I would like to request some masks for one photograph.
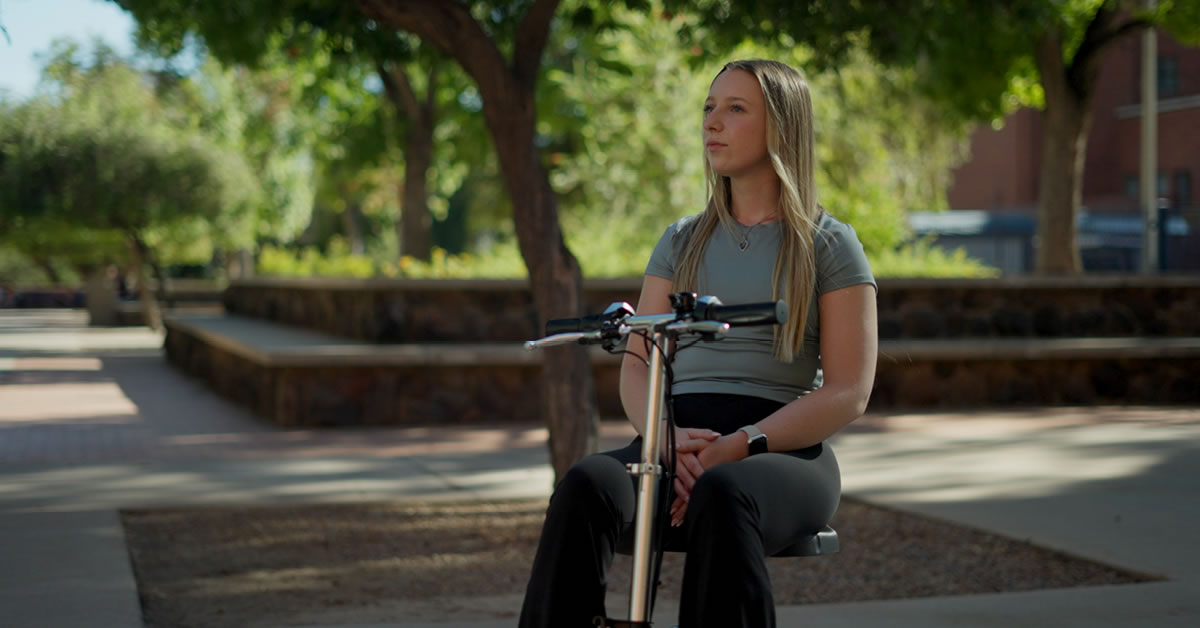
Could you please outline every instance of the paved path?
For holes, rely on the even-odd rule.
[[[141,626],[136,590],[115,509],[154,505],[420,498],[458,499],[547,495],[550,484],[544,430],[531,425],[502,428],[420,428],[323,431],[276,429],[210,393],[203,385],[164,366],[158,337],[142,329],[87,329],[77,311],[0,311],[0,552],[0,626]],[[836,441],[847,493],[879,503],[933,515],[1169,578],[1163,583],[1022,593],[780,608],[780,626],[1200,626],[1200,498],[1200,412],[1192,408],[1099,408],[866,417]],[[604,427],[605,444],[616,445],[629,437],[629,427],[614,423]],[[494,622],[397,625],[478,628],[512,625]],[[655,625],[670,626],[673,619],[660,614]]]

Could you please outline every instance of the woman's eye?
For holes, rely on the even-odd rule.
[[[743,107],[735,104],[735,105],[730,106],[733,111],[740,112],[744,111]]]
[[[703,113],[707,115],[708,114],[714,109],[711,105],[705,105],[703,108]]]

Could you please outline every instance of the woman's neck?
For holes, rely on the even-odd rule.
[[[749,174],[730,179],[730,184],[732,201],[731,210],[734,219],[744,225],[754,225],[777,220],[779,216],[780,181],[774,170],[768,167]]]

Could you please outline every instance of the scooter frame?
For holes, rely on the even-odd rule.
[[[634,334],[648,339],[648,382],[646,416],[640,462],[626,465],[629,473],[638,479],[637,511],[635,517],[629,609],[629,620],[605,619],[603,625],[612,628],[650,628],[655,585],[654,568],[662,550],[655,546],[655,528],[660,483],[673,474],[673,467],[665,469],[660,462],[659,444],[662,436],[664,410],[670,384],[667,376],[673,344],[682,337],[696,335],[701,340],[712,341],[721,339],[732,326],[775,324],[785,321],[788,314],[784,301],[743,305],[725,306],[714,296],[697,297],[694,293],[671,294],[672,313],[637,316],[627,302],[612,303],[601,315],[581,318],[550,321],[547,325],[548,337],[524,343],[526,350],[533,350],[564,344],[602,344],[609,352],[626,352],[616,349],[619,343]],[[674,465],[674,451],[669,451],[667,463]]]

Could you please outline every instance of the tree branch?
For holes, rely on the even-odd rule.
[[[1154,25],[1150,20],[1143,18],[1132,18],[1114,27],[1113,24],[1118,14],[1115,9],[1102,5],[1087,26],[1083,40],[1074,55],[1066,71],[1069,84],[1081,97],[1090,95],[1098,74],[1100,58],[1106,49],[1126,35]]]
[[[356,0],[356,4],[364,14],[383,23],[392,29],[410,32],[454,58],[479,85],[481,93],[486,93],[509,71],[499,50],[464,6],[457,2],[449,2],[445,0]]]
[[[536,83],[538,69],[544,49],[548,40],[551,22],[561,0],[536,0],[521,21],[516,37],[513,64],[513,71],[518,81],[531,87]]]
[[[1111,44],[1128,34],[1134,33],[1141,30],[1154,27],[1155,25],[1153,21],[1143,18],[1133,18],[1110,30],[1100,39],[1096,42],[1095,47],[1097,52],[1102,52]]]
[[[402,108],[410,119],[419,123],[423,112],[415,93],[404,69],[393,64],[390,68],[381,63],[377,63],[377,71],[381,79],[388,99],[397,107]]]
[[[1035,62],[1038,68],[1044,90],[1048,92],[1052,90],[1060,89],[1060,85],[1066,78],[1062,49],[1062,39],[1057,30],[1052,29],[1043,33],[1035,40],[1034,55]],[[1046,97],[1048,105],[1053,96],[1047,92]]]
[[[429,67],[426,84],[425,113],[432,120],[435,112],[436,104],[436,95],[439,65],[438,61],[432,61]]]

